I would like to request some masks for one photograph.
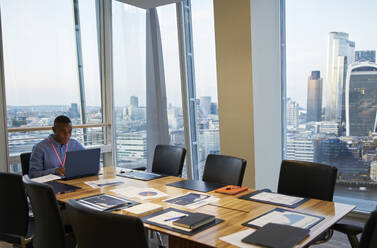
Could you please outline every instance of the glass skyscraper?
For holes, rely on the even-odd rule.
[[[363,62],[367,61],[375,63],[376,61],[376,51],[374,50],[362,50],[358,51],[355,51],[355,61],[358,62]]]
[[[326,89],[326,100],[325,121],[334,121],[339,122],[343,121],[342,118],[342,110],[344,110],[344,94],[345,78],[348,65],[354,62],[354,58],[355,42],[348,40],[349,36],[347,33],[339,32],[331,32],[329,35],[329,41],[327,61]]]
[[[368,136],[370,132],[375,132],[376,127],[377,101],[377,64],[366,62],[362,63],[358,63],[349,68],[347,77],[346,90],[346,136]]]
[[[307,120],[308,122],[313,121],[321,121],[322,109],[322,89],[323,81],[321,77],[320,76],[320,71],[312,71],[311,75],[308,80],[307,105]]]

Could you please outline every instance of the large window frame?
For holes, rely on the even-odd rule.
[[[286,105],[287,99],[287,95],[286,66],[287,66],[286,61],[286,17],[285,19],[286,13],[286,0],[279,0],[279,23],[275,23],[279,25],[280,35],[280,44],[279,44],[281,68],[280,74],[281,78],[281,100],[280,104],[281,110],[281,136],[282,140],[281,145],[281,153],[282,159],[285,159],[286,152],[287,138],[286,122],[287,104]],[[355,209],[348,216],[366,220],[369,214],[370,213]],[[253,1],[259,1],[255,0]]]
[[[184,0],[181,2],[176,3],[176,11],[178,34],[179,55],[181,74],[181,84],[182,104],[184,123],[185,144],[187,149],[186,161],[188,178],[199,179],[198,144],[197,110],[195,80],[195,73],[193,53],[193,45],[191,17],[191,0]],[[101,0],[96,0],[97,31],[99,58],[102,111],[102,123],[97,125],[104,127],[104,139],[107,143],[101,147],[104,153],[104,165],[116,165],[114,148],[115,150],[114,109],[113,82],[112,41],[112,12],[111,1]],[[0,154],[4,152],[4,161],[2,171],[9,171],[9,164],[19,162],[19,156],[14,156],[10,157],[8,151],[8,135],[5,94],[4,68],[3,58],[0,56],[0,79],[1,87],[0,97],[2,101],[2,108],[0,112],[0,126],[3,126],[4,133],[0,133],[0,137],[5,147],[0,146]],[[82,73],[80,66],[82,62],[79,23],[78,17],[76,20],[77,28],[76,37],[77,57],[79,68],[79,87],[81,90],[81,102],[84,102],[84,89]],[[77,6],[78,0],[72,0],[74,8],[74,13],[78,16],[78,11]],[[2,33],[0,33],[0,49],[3,49],[2,42]],[[86,126],[84,116],[83,126]],[[1,30],[1,21],[0,23],[0,32]],[[39,127],[43,129],[47,127]]]

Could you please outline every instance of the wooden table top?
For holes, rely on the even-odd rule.
[[[168,194],[169,196],[156,199],[146,200],[141,200],[138,198],[129,198],[138,202],[150,202],[162,205],[164,208],[171,207],[193,212],[201,212],[215,215],[216,217],[224,220],[224,222],[191,236],[185,235],[156,226],[149,224],[144,224],[147,228],[176,237],[192,241],[196,243],[212,247],[235,247],[227,243],[222,241],[218,238],[240,231],[248,229],[240,224],[261,215],[279,206],[238,199],[241,194],[233,196],[212,192],[207,193],[220,199],[218,201],[195,209],[196,210],[189,210],[176,205],[172,205],[161,201],[174,196],[179,196],[192,191],[165,185],[167,184],[185,179],[170,176],[149,181],[144,181],[121,177],[116,177],[125,183],[124,184],[94,189],[83,182],[92,181],[104,178],[110,178],[107,176],[100,175],[66,181],[61,182],[82,188],[77,191],[56,195],[57,201],[64,202],[70,198],[76,199],[101,193],[116,195],[110,190],[127,186],[143,187],[154,188]],[[325,219],[311,228],[309,236],[295,247],[303,247],[343,217],[348,213],[353,210],[355,206],[312,199],[311,199],[293,210],[315,215],[323,216]],[[252,192],[250,188],[245,194]],[[122,214],[121,210],[116,212]]]

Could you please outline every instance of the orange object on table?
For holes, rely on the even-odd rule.
[[[234,195],[244,191],[248,190],[248,187],[242,187],[233,185],[229,185],[224,187],[223,187],[216,190],[215,191],[215,192],[220,193],[232,195]]]

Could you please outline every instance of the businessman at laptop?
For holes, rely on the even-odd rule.
[[[47,138],[35,145],[34,145],[31,156],[30,161],[29,175],[31,178],[43,176],[49,174],[56,174],[62,176],[65,174],[65,169],[66,155],[68,151],[76,151],[85,149],[77,140],[71,139],[72,125],[71,120],[66,116],[62,115],[55,118],[54,123],[53,129],[53,134],[49,135]]]

